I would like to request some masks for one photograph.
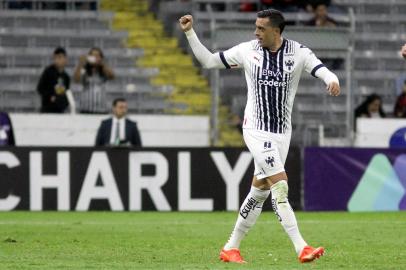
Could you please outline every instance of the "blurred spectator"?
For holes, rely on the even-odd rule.
[[[404,59],[405,58],[406,60],[406,45],[405,43],[401,49],[401,53]]]
[[[304,1],[300,1],[300,6],[307,11],[311,13],[315,12],[314,11],[314,7],[315,7],[320,4],[324,4],[326,7],[330,7],[331,1],[332,0],[306,0]]]
[[[257,6],[256,4],[251,2],[252,1],[246,1],[242,0],[240,3],[239,7],[239,11],[244,12],[252,12],[257,11]]]
[[[32,8],[32,4],[34,4],[30,2],[26,2],[11,0],[6,1],[7,4],[9,9],[26,9],[31,10]]]
[[[355,112],[355,116],[356,118],[360,117],[369,118],[383,118],[387,117],[383,110],[382,105],[382,100],[380,96],[376,94],[370,94],[363,103],[356,108]]]
[[[15,146],[15,142],[12,124],[11,120],[9,116],[6,112],[1,112],[0,110],[0,146]]]
[[[75,2],[75,9],[78,10],[87,10],[96,11],[97,9],[97,0],[90,2]]]
[[[260,8],[261,9],[267,9],[271,8],[286,12],[294,12],[298,11],[298,8],[302,1],[298,0],[261,0],[260,3],[261,3]]]
[[[394,112],[394,116],[397,117],[402,118],[406,118],[406,81],[405,79],[403,86],[402,92],[398,97],[395,104]]]
[[[68,100],[66,95],[67,91],[70,87],[70,79],[69,75],[65,72],[65,67],[67,63],[67,57],[65,49],[61,47],[59,47],[54,50],[53,59],[53,63],[44,70],[41,76],[37,86],[37,90],[41,96],[42,99],[41,112],[46,113],[63,113],[69,105]]]
[[[108,119],[104,120],[99,127],[96,139],[96,146],[105,146],[109,145],[114,146],[118,146],[129,145],[141,147],[141,141],[139,132],[136,123],[126,118],[128,107],[126,100],[123,98],[118,98],[113,101],[112,108],[113,117]]]
[[[336,27],[337,25],[336,21],[330,17],[329,18],[327,6],[325,3],[318,3],[313,6],[313,10],[314,16],[311,20],[306,23],[306,25],[320,27]]]
[[[330,17],[328,15],[327,5],[325,1],[315,1],[312,6],[312,11],[313,9],[314,16],[311,20],[306,23],[306,25],[310,26],[321,27],[336,27],[337,25],[336,21]],[[329,68],[333,70],[337,70],[342,68],[343,64],[343,59],[337,58],[322,58],[321,61]]]
[[[84,55],[80,57],[79,63],[74,72],[74,81],[82,84],[82,90],[80,100],[80,113],[107,113],[106,94],[106,81],[114,78],[114,74],[111,68],[106,64],[102,50],[99,48],[95,47],[89,50],[88,55]]]
[[[57,1],[59,0],[51,1],[26,1],[10,0],[6,0],[6,3],[9,9],[26,9],[30,10],[34,9],[45,10],[64,10],[64,11],[73,9],[78,10],[97,10],[97,0],[91,1],[82,2],[78,0],[79,1],[73,1],[70,4],[69,1]]]

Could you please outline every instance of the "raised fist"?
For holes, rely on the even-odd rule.
[[[179,20],[180,25],[181,29],[185,32],[190,30],[192,27],[193,23],[193,19],[192,15],[183,15]]]

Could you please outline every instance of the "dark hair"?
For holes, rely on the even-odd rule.
[[[98,51],[102,59],[104,58],[104,55],[102,50],[100,49],[102,48],[96,47],[92,47],[89,51],[88,53],[90,54],[92,51]]]
[[[127,102],[127,100],[126,99],[121,97],[122,98],[117,98],[113,100],[112,105],[114,107],[118,104],[116,103],[123,102]]]
[[[57,47],[57,49],[56,47],[53,54],[55,55],[60,54],[62,54],[66,56],[67,54],[65,48],[61,47]]]
[[[285,19],[283,15],[280,11],[273,9],[267,9],[258,12],[257,15],[258,18],[268,18],[271,26],[273,27],[277,27],[280,29],[280,33],[281,35],[285,27]]]
[[[89,77],[93,75],[93,67],[91,64],[87,63],[86,64],[84,68],[86,73]],[[98,73],[100,77],[102,77],[105,82],[107,79],[103,71],[103,69],[101,66],[97,66],[96,68],[96,72]],[[104,59],[104,55],[102,51],[99,47],[93,47],[89,50],[88,54],[89,54],[93,51],[98,51],[102,59]]]
[[[382,98],[378,95],[374,93],[372,94],[370,94],[363,103],[356,108],[355,113],[355,117],[359,117],[364,114],[368,115],[369,117],[368,107],[373,101],[378,100],[382,101]],[[385,117],[387,115],[383,112],[382,103],[379,109],[379,113],[381,117]]]

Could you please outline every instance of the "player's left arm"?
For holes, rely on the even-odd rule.
[[[304,53],[305,61],[305,70],[313,76],[320,79],[324,81],[326,85],[326,89],[330,95],[334,96],[338,96],[341,92],[339,81],[337,76],[326,67],[324,65],[315,55],[310,49],[301,47],[300,49]]]
[[[315,73],[316,77],[317,77],[323,80],[326,84],[326,89],[330,95],[334,96],[338,96],[339,95],[341,90],[340,87],[338,77],[326,67],[325,66],[316,71]]]

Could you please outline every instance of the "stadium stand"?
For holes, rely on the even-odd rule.
[[[52,51],[57,46],[67,47],[69,62],[67,70],[71,75],[80,55],[87,53],[88,49],[94,46],[102,48],[109,64],[115,72],[116,78],[108,84],[108,101],[122,95],[129,101],[130,113],[209,114],[211,99],[208,82],[194,65],[191,56],[184,54],[179,47],[177,39],[166,35],[163,24],[155,19],[153,14],[148,11],[148,1],[108,1],[97,1],[98,10],[75,10],[75,5],[83,1],[66,0],[65,10],[49,10],[38,1],[24,1],[32,4],[29,10],[15,10],[6,5],[9,1],[0,1],[4,10],[0,11],[0,22],[3,26],[0,32],[0,106],[5,110],[13,112],[29,111],[38,111],[39,101],[35,89],[39,76],[44,67],[49,64]],[[228,126],[227,121],[229,114],[227,107],[222,106],[221,117],[225,119],[221,132],[221,140],[216,143],[219,145],[240,145],[242,141],[237,130]],[[80,87],[74,84],[73,88],[74,94],[78,92]]]
[[[90,47],[97,46],[103,48],[108,62],[116,72],[116,79],[108,84],[108,99],[111,100],[118,96],[124,96],[128,99],[132,113],[162,113],[171,108],[172,104],[166,101],[166,97],[171,93],[172,89],[170,85],[153,86],[150,82],[150,78],[159,74],[159,69],[154,67],[148,68],[141,68],[136,66],[136,61],[144,55],[144,50],[140,48],[124,48],[123,42],[127,37],[127,32],[111,31],[110,26],[114,14],[110,12],[85,11],[31,10],[0,10],[0,23],[2,27],[0,33],[0,106],[5,110],[14,112],[23,111],[37,111],[39,107],[39,99],[35,89],[40,74],[45,66],[50,63],[53,49],[57,46],[63,46],[67,48],[68,56],[68,71],[71,75],[80,55],[86,54]],[[73,85],[74,92],[78,92],[78,85]]]
[[[357,1],[341,0],[334,1],[341,6],[354,8],[356,23],[354,58],[354,88],[357,94],[356,99],[356,104],[360,103],[366,96],[372,93],[377,93],[383,97],[385,112],[392,112],[396,93],[395,79],[401,74],[406,72],[406,63],[399,54],[400,48],[406,38],[406,29],[405,25],[406,19],[404,15],[406,11],[406,2],[401,0],[384,1],[372,0],[361,0]]]
[[[152,10],[158,10],[157,17],[149,11],[147,0],[96,1],[99,10],[74,10],[77,6],[76,2],[93,2],[66,0],[66,11],[48,10],[37,1],[33,0],[32,10],[14,10],[6,4],[10,1],[0,1],[0,25],[0,106],[6,111],[38,111],[39,101],[34,89],[41,71],[49,63],[53,48],[60,45],[67,48],[69,60],[68,71],[70,75],[80,56],[87,52],[90,47],[99,46],[105,51],[109,64],[115,69],[116,79],[109,83],[109,99],[123,95],[128,99],[131,113],[161,113],[208,114],[212,103],[208,80],[210,72],[199,70],[190,56],[185,54],[181,48],[188,50],[183,35],[177,28],[177,17],[190,10],[196,18],[198,33],[203,43],[212,48],[225,49],[227,44],[213,44],[212,21],[218,26],[251,27],[256,16],[255,12],[239,12],[239,0],[151,1],[155,3],[160,2],[160,8],[154,6]],[[344,136],[348,139],[349,115],[354,107],[369,94],[378,92],[383,98],[385,112],[391,112],[396,95],[395,79],[406,70],[406,63],[398,54],[402,41],[406,39],[405,17],[406,3],[400,0],[393,0],[383,3],[377,0],[335,0],[332,17],[349,31],[349,44],[354,48],[349,62],[350,76],[348,81],[348,70],[336,70],[344,90],[342,97],[334,98],[324,95],[322,83],[305,74],[299,89],[294,110],[293,121],[297,136],[293,136],[293,143],[312,145],[319,143],[319,124],[323,125],[323,133],[328,137],[336,138],[345,144],[351,144],[351,140],[342,140]],[[230,124],[230,113],[239,114],[245,102],[245,82],[240,72],[220,71],[220,97],[223,105],[219,109],[221,135],[219,145],[231,145],[241,143],[241,138]],[[295,26],[302,26],[312,15],[303,11],[285,13],[287,18]],[[224,9],[210,12],[210,5],[225,1]],[[351,33],[350,7],[355,13],[355,27]],[[319,56],[326,56],[319,49],[314,49]],[[349,89],[353,90],[351,96],[347,95]],[[327,57],[334,57],[331,51]]]

